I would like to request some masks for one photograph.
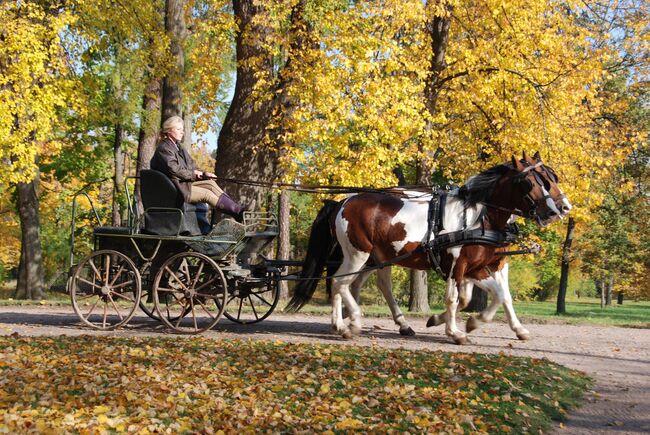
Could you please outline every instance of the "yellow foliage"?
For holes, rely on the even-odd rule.
[[[583,210],[598,204],[602,198],[590,189],[592,182],[607,177],[633,146],[628,142],[621,146],[622,134],[594,122],[605,108],[619,110],[601,88],[608,77],[605,66],[617,54],[598,44],[600,29],[578,20],[584,3],[575,1],[490,0],[478,3],[456,0],[447,2],[397,1],[360,1],[348,6],[336,1],[320,2],[305,11],[309,26],[287,29],[288,15],[295,1],[281,0],[267,4],[269,16],[260,18],[269,27],[268,52],[290,53],[292,41],[299,40],[307,32],[316,43],[301,47],[300,55],[280,74],[289,85],[288,94],[299,102],[282,120],[286,131],[279,144],[286,150],[284,164],[290,180],[297,176],[311,183],[385,186],[397,183],[392,173],[393,167],[418,160],[457,183],[489,166],[508,160],[512,154],[540,151],[545,162],[557,170],[569,198],[578,207],[577,218],[586,218]],[[451,30],[446,55],[447,68],[441,73],[442,88],[434,116],[426,110],[423,91],[430,76],[431,42],[425,23],[436,14],[451,14]],[[261,77],[258,100],[274,98],[268,94],[281,77]],[[246,59],[252,67],[264,59]],[[632,136],[632,143],[643,138]]]
[[[0,61],[0,105],[4,108],[0,113],[0,160],[7,164],[0,174],[0,184],[33,180],[35,172],[37,155],[56,152],[61,145],[54,135],[58,125],[57,111],[65,107],[74,107],[76,101],[73,82],[64,76],[68,68],[66,56],[60,44],[60,36],[67,25],[75,20],[70,10],[55,14],[46,12],[41,4],[29,1],[4,3],[0,10],[0,33],[2,37]]]

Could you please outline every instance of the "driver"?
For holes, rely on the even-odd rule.
[[[216,209],[233,217],[239,222],[243,222],[243,213],[247,208],[237,203],[226,194],[217,184],[215,174],[197,169],[188,151],[179,146],[184,134],[184,122],[180,116],[172,116],[163,122],[161,132],[161,139],[156,148],[150,164],[151,169],[157,170],[167,175],[181,193],[185,201],[191,203],[199,203],[204,202],[209,204],[211,208]]]

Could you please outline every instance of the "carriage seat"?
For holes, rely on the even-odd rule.
[[[131,228],[127,227],[119,227],[102,226],[93,228],[93,233],[96,235],[131,235]]]
[[[140,171],[140,190],[145,217],[144,232],[151,234],[168,236],[181,235],[200,235],[207,234],[211,227],[208,217],[209,207],[206,203],[193,204],[185,202],[181,193],[167,176],[159,171],[150,169]]]

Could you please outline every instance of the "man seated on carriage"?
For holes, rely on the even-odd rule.
[[[243,222],[243,213],[249,208],[237,203],[220,188],[215,181],[216,177],[213,173],[198,170],[188,151],[180,146],[184,133],[184,124],[182,118],[178,116],[173,116],[163,121],[160,141],[151,160],[150,167],[167,175],[182,195],[185,202],[194,203],[208,203],[210,207],[233,217],[239,222]]]

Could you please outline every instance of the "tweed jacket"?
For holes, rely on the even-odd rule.
[[[189,202],[190,198],[192,182],[198,180],[194,174],[196,166],[188,152],[174,143],[171,139],[165,137],[157,146],[150,164],[151,169],[157,170],[166,174],[181,193],[185,202]]]

